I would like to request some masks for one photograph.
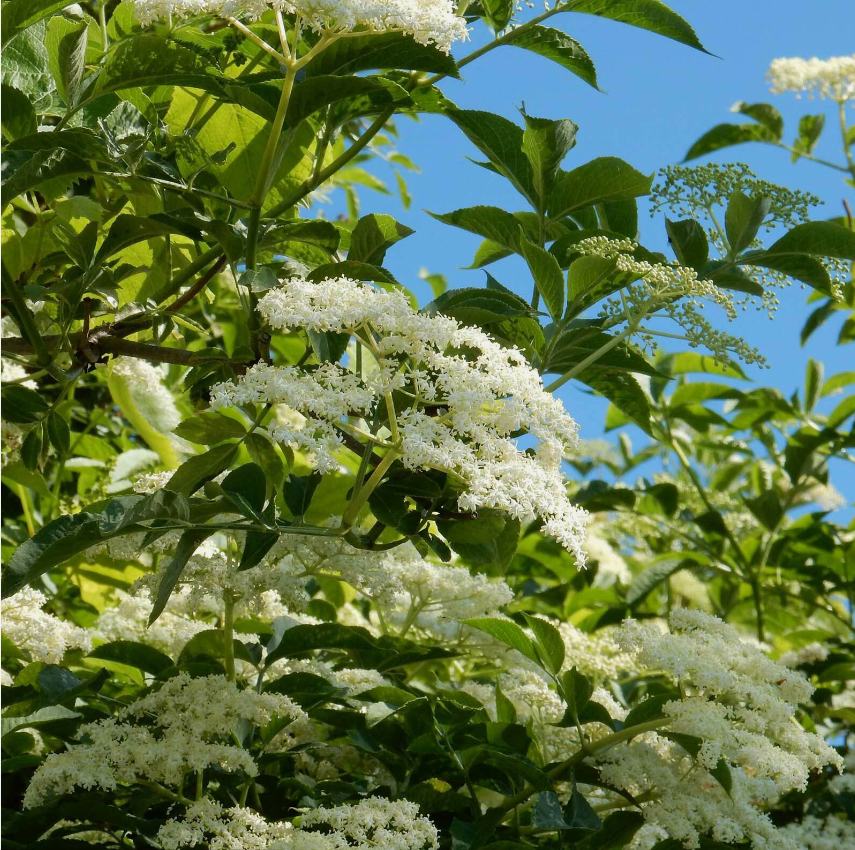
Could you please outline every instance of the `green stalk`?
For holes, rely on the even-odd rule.
[[[362,508],[367,501],[370,495],[379,484],[391,465],[399,457],[399,450],[394,448],[389,450],[379,463],[368,480],[359,491],[355,494],[342,518],[342,527],[348,531],[355,523]]]
[[[226,675],[228,681],[232,682],[236,681],[234,650],[234,607],[235,601],[233,596],[229,591],[224,595],[225,609],[223,624],[224,638],[224,656]]]

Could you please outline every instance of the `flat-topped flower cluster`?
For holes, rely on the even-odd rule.
[[[815,57],[807,59],[797,57],[779,58],[772,61],[767,76],[773,93],[793,92],[799,96],[806,91],[810,98],[816,97],[833,100],[842,103],[855,98],[855,54],[845,56],[831,57],[824,60]]]
[[[211,402],[213,409],[257,403],[288,406],[304,418],[270,425],[272,438],[312,453],[315,466],[323,472],[338,467],[334,453],[342,443],[341,432],[366,436],[393,454],[407,469],[436,469],[456,474],[466,485],[457,502],[463,512],[494,507],[518,519],[541,518],[545,530],[584,563],[583,543],[586,513],[569,502],[561,468],[565,452],[577,444],[577,425],[557,398],[545,391],[540,377],[518,349],[503,347],[479,329],[464,326],[450,317],[417,312],[399,290],[386,291],[343,277],[317,283],[293,277],[259,300],[259,310],[270,327],[281,330],[347,333],[355,339],[363,354],[361,366],[327,362],[315,368],[258,364],[239,379],[212,387]],[[382,403],[388,418],[388,439],[356,428],[350,420],[368,420]],[[515,440],[523,432],[535,440],[534,448],[522,451]]]
[[[453,0],[134,0],[135,16],[144,27],[156,21],[205,15],[217,15],[223,17],[245,17],[255,21],[271,9],[286,14],[295,14],[317,32],[338,33],[363,29],[368,32],[401,32],[411,35],[418,43],[433,44],[447,52],[453,42],[467,39],[468,32],[464,19],[455,13]]]

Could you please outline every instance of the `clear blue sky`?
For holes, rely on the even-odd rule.
[[[677,0],[669,4],[690,22],[713,57],[636,28],[582,14],[561,14],[547,22],[577,39],[596,62],[602,94],[557,65],[517,48],[501,47],[463,69],[465,81],[445,80],[442,90],[462,108],[489,110],[518,121],[521,104],[534,116],[571,119],[580,126],[577,145],[563,163],[567,169],[601,155],[619,156],[646,173],[681,160],[693,140],[717,123],[742,119],[728,112],[734,101],[771,102],[785,115],[785,141],[794,139],[799,117],[806,112],[828,111],[828,125],[815,154],[841,162],[841,143],[835,115],[827,103],[768,93],[765,73],[771,60],[779,56],[828,57],[855,51],[855,0],[720,0],[714,3]],[[390,250],[385,264],[425,302],[431,295],[416,279],[421,266],[446,275],[452,287],[481,285],[484,273],[460,268],[469,264],[480,238],[432,220],[424,211],[444,212],[477,204],[493,204],[509,210],[525,209],[525,202],[502,180],[465,159],[479,154],[454,125],[442,117],[426,116],[420,125],[401,120],[399,149],[421,166],[421,174],[408,177],[414,202],[406,212],[396,199],[363,192],[363,212],[387,211],[417,232]],[[767,356],[771,370],[747,369],[751,378],[790,394],[801,386],[808,356],[825,361],[826,375],[855,368],[851,349],[834,346],[840,320],[828,324],[801,350],[797,335],[811,308],[805,304],[808,293],[795,286],[785,292],[777,318],[772,323],[760,312],[730,328],[748,337]],[[757,144],[734,147],[711,157],[719,162],[744,161],[762,178],[811,192],[827,202],[815,213],[818,219],[841,215],[844,196],[855,206],[855,191],[844,185],[840,173],[803,160],[792,166],[787,152]],[[578,385],[562,391],[566,406],[581,424],[585,438],[601,437],[605,403],[584,394]],[[507,259],[489,268],[503,284],[527,293],[530,284],[519,266]],[[641,217],[642,243],[664,251],[662,220]],[[836,463],[835,481],[851,502],[855,497],[855,474]],[[484,40],[477,32],[471,44],[455,46],[455,55],[463,55]]]

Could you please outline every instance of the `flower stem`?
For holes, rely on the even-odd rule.
[[[234,652],[234,607],[235,601],[233,596],[229,591],[224,594],[225,609],[223,623],[224,639],[224,657],[226,674],[227,678],[230,682],[234,682],[236,678]]]
[[[379,463],[368,480],[353,497],[342,519],[343,530],[348,530],[354,526],[360,511],[389,468],[399,456],[399,450],[394,448],[389,450]]]

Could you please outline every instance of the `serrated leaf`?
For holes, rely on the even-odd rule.
[[[533,642],[515,622],[497,618],[484,617],[467,619],[463,621],[466,625],[484,632],[505,644],[522,653],[525,657],[539,665],[540,660]]]
[[[563,315],[566,303],[566,291],[564,275],[555,257],[546,250],[523,238],[520,245],[520,252],[525,259],[534,280],[537,291],[543,299],[544,304],[554,320],[559,320]]]
[[[646,176],[621,159],[614,157],[600,157],[577,168],[558,176],[550,196],[548,209],[550,218],[554,220],[562,218],[580,209],[602,203],[631,199],[648,194],[652,183],[652,176]]]
[[[510,251],[518,252],[523,237],[519,221],[512,214],[493,206],[476,206],[457,210],[443,214],[428,213],[434,218],[442,222],[482,236]]]
[[[230,443],[217,446],[202,454],[189,458],[174,472],[166,486],[170,490],[188,496],[192,495],[206,482],[217,476],[231,465],[237,455],[239,445]]]
[[[532,170],[534,188],[540,202],[539,209],[545,210],[546,200],[561,163],[566,155],[575,145],[578,126],[568,119],[557,120],[538,118],[523,113],[525,128],[522,141],[523,151],[530,163]]]
[[[776,143],[777,139],[774,132],[759,124],[718,124],[699,138],[690,148],[683,160],[688,161],[724,148],[750,142],[761,142]]]
[[[729,256],[733,258],[750,246],[763,222],[771,210],[771,197],[750,197],[736,189],[729,199],[725,214],[725,228],[730,247]]]
[[[378,265],[382,264],[387,249],[396,242],[412,234],[414,231],[394,220],[391,216],[383,214],[371,214],[361,218],[357,223],[351,235],[350,248],[348,252],[348,261]]]
[[[565,654],[565,646],[559,630],[545,619],[524,614],[525,619],[534,636],[535,645],[543,667],[554,675],[559,673],[564,662]]]
[[[107,660],[135,667],[145,672],[156,676],[170,667],[174,666],[174,661],[167,655],[148,645],[132,641],[120,640],[104,644],[95,648],[87,657],[91,658]]]
[[[559,30],[539,25],[524,29],[517,29],[505,36],[504,44],[521,48],[548,59],[568,70],[599,91],[594,63],[580,43]]]

